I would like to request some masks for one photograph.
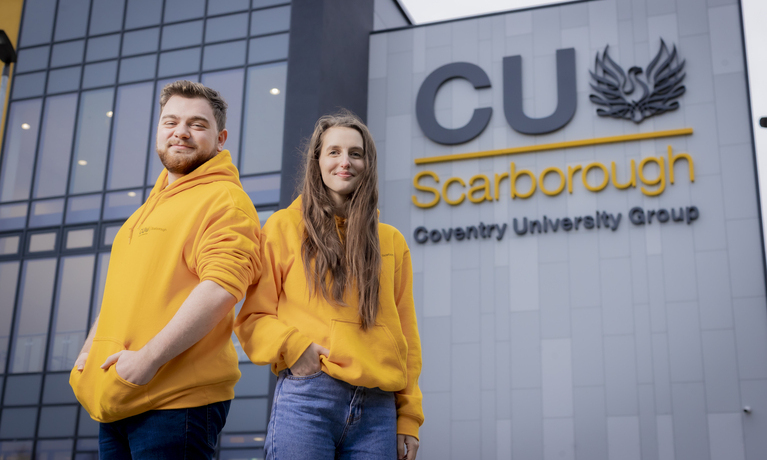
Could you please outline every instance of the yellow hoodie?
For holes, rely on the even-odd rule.
[[[271,364],[274,374],[293,365],[312,342],[330,349],[329,357],[321,359],[322,371],[335,378],[356,386],[361,386],[395,392],[398,419],[396,432],[417,437],[419,428],[423,421],[422,394],[417,382],[421,369],[421,350],[412,291],[412,270],[409,250],[403,235],[392,226],[379,223],[379,234],[382,263],[380,279],[380,304],[375,326],[365,331],[361,329],[355,295],[347,294],[344,299],[348,306],[341,307],[330,304],[320,295],[312,295],[307,286],[301,252],[303,229],[300,196],[288,209],[277,212],[265,223],[261,257],[264,266],[259,283],[251,287],[235,323],[235,329],[244,350],[253,362],[260,365]]]
[[[261,268],[259,255],[260,224],[252,202],[243,190],[229,152],[224,150],[194,171],[168,185],[167,170],[163,170],[148,199],[124,224],[114,240],[98,327],[83,371],[71,370],[70,383],[79,401],[94,419],[101,422],[111,422],[151,410],[195,407],[234,398],[234,384],[239,380],[238,360],[231,338],[234,315],[233,310],[208,334],[190,348],[161,367],[149,384],[139,386],[122,379],[112,365],[107,371],[99,368],[108,356],[121,350],[138,350],[166,326],[193,289],[203,280],[212,280],[240,300],[251,283],[258,279]]]

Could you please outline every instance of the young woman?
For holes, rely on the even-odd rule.
[[[418,446],[418,429],[423,422],[422,395],[417,383],[421,368],[421,351],[412,292],[412,270],[409,250],[402,234],[391,226],[378,222],[377,158],[375,144],[366,126],[354,114],[346,112],[318,119],[307,150],[302,193],[289,208],[274,213],[263,228],[261,281],[251,287],[234,327],[245,352],[255,364],[270,364],[278,377],[265,446],[268,459],[415,459]]]

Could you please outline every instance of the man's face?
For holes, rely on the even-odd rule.
[[[169,182],[192,172],[222,150],[227,136],[227,130],[218,131],[212,108],[207,100],[203,98],[187,98],[179,96],[172,96],[167,102],[162,111],[158,127],[156,149],[163,164],[169,172]]]

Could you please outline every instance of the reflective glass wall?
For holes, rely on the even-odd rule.
[[[0,159],[0,437],[0,458],[77,459],[96,458],[98,427],[78,405],[68,384],[68,375],[92,321],[99,310],[112,240],[123,221],[145,200],[162,168],[154,150],[159,92],[165,83],[182,78],[201,82],[220,91],[229,104],[227,146],[239,168],[244,187],[264,220],[278,206],[290,13],[289,1],[273,0],[25,0],[11,98]],[[251,365],[243,354],[242,375],[219,448],[218,459],[261,458],[268,403],[269,369]]]

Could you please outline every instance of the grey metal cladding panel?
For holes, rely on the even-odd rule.
[[[767,419],[764,417],[754,417],[749,415],[743,418],[743,428],[745,443],[746,456],[747,460],[759,460],[763,458],[765,452],[767,452],[767,437],[763,434],[767,432]],[[751,381],[742,381],[740,385],[743,403],[752,407],[767,407],[767,380],[753,380]]]
[[[653,383],[653,364],[652,337],[650,317],[650,310],[648,305],[637,305],[634,309],[634,321],[636,354],[637,380],[640,383]]]
[[[665,284],[665,295],[668,302],[692,300],[697,299],[697,289],[695,277],[695,261],[694,257],[695,249],[691,235],[692,231],[689,224],[684,223],[670,222],[661,227],[661,236],[663,251],[662,257],[663,261]]]
[[[727,231],[730,262],[730,278],[733,297],[751,297],[764,295],[765,283],[762,255],[758,249],[760,236],[759,224],[757,219],[744,219],[742,220],[731,220],[727,222]]]
[[[480,286],[478,270],[458,270],[454,269],[452,275],[451,289],[452,303],[452,343],[480,342]]]
[[[507,285],[509,277],[509,271],[508,267],[495,267],[494,272],[494,297],[496,321],[495,323],[497,340],[509,341],[510,337],[509,311],[510,299],[510,292]]]
[[[745,77],[743,72],[739,72],[714,76],[719,141],[722,146],[742,143],[750,138],[750,125],[747,107],[748,103],[746,95]]]
[[[447,351],[451,349],[451,317],[427,317],[423,319],[423,333],[421,333],[423,368],[419,381],[421,387],[424,392],[442,391],[449,392],[451,388],[451,369],[452,365],[450,353]],[[455,363],[456,367],[464,363]]]
[[[571,337],[570,316],[568,266],[566,262],[543,264],[539,265],[539,304],[541,327],[541,335],[542,339],[563,338]]]
[[[602,260],[600,265],[603,324],[604,334],[628,334],[634,332],[631,292],[631,266],[628,258]]]
[[[707,412],[739,412],[741,408],[738,387],[737,355],[734,331],[730,329],[703,331],[702,333],[706,396],[707,404]]]
[[[724,200],[722,194],[721,176],[717,175],[710,176],[700,176],[696,177],[695,187],[691,187],[691,203],[705,209],[705,220],[701,219],[698,225],[692,225],[695,252],[726,249],[727,238],[725,228],[725,217]]]
[[[672,385],[673,401],[673,424],[676,459],[709,459],[709,448],[706,409],[705,392],[703,383],[676,383]]]
[[[669,349],[671,369],[671,382],[703,381],[701,338],[701,332],[699,328],[699,319],[697,302],[687,302],[683,303],[667,303]]]
[[[561,29],[565,29],[579,27],[584,27],[589,25],[589,16],[588,5],[584,2],[561,6],[563,7],[558,8]]]
[[[558,10],[553,9],[538,9],[532,11],[533,39],[533,56],[544,56],[553,55],[557,49],[564,47],[560,40],[561,36],[560,17]],[[569,46],[564,45],[565,48]]]
[[[437,459],[450,459],[451,445],[445,440],[446,435],[451,432],[451,409],[450,398],[451,396],[449,392],[424,392],[423,407],[425,417],[428,417],[429,423],[425,423],[419,432],[420,444],[419,449],[430,458]]]
[[[659,460],[658,438],[657,417],[655,409],[654,392],[653,386],[648,384],[638,385],[639,405],[639,418],[640,448],[643,456],[643,460]]]
[[[497,442],[496,438],[497,426],[495,411],[495,391],[490,391],[486,390],[482,392],[482,407],[481,430],[480,434],[478,438],[481,445],[481,452],[482,458],[496,458],[496,450]]]
[[[496,341],[496,350],[495,355],[496,363],[495,367],[496,389],[496,419],[509,419],[511,416],[511,385],[510,362],[510,349],[509,342]]]
[[[708,31],[708,9],[700,7],[700,0],[676,0],[678,11],[677,20],[678,18],[678,30],[680,36],[704,34]]]
[[[480,420],[481,397],[478,388],[480,372],[480,360],[476,358],[480,352],[480,344],[459,344],[453,343],[451,351],[453,365],[451,372],[451,392],[452,396],[451,403],[452,407],[451,414],[452,420]]]
[[[399,115],[411,115],[415,106],[415,99],[413,93],[413,84],[412,80],[413,66],[412,52],[404,52],[400,53],[390,53],[388,56],[387,67],[389,70],[389,74],[386,80],[387,84],[387,95],[386,112],[388,117]]]
[[[540,336],[540,323],[538,311],[530,312],[512,312],[511,317],[511,368],[512,388],[539,388],[541,384],[541,359]]]
[[[668,340],[667,335],[662,333],[652,335],[653,351],[654,385],[656,404],[656,412],[659,414],[667,414],[671,413],[671,399],[670,366]]]
[[[735,333],[737,348],[739,373],[741,380],[754,379],[767,379],[767,361],[764,357],[767,349],[767,310],[764,296],[744,299],[735,299],[733,305],[735,324]],[[748,404],[745,400],[743,404]]]
[[[701,330],[733,327],[733,314],[728,255],[726,251],[716,251],[700,252],[696,254],[696,266]]]
[[[451,458],[471,458],[476,456],[482,452],[481,445],[480,423],[477,419],[476,421],[453,421],[451,425],[450,438],[451,454]],[[448,442],[443,437],[443,442]]]
[[[481,387],[484,390],[494,390],[496,382],[495,374],[496,364],[496,360],[495,353],[496,349],[495,330],[494,324],[495,318],[493,314],[483,314],[481,317],[481,344],[480,359],[481,363],[480,367]]]
[[[572,308],[597,306],[601,304],[600,274],[601,270],[598,249],[598,238],[596,234],[570,234],[569,255],[571,296]]]
[[[676,12],[676,2],[672,1],[664,0],[646,0],[647,8],[647,16],[653,16],[662,15]]]
[[[754,158],[752,149],[750,144],[732,145],[720,148],[722,175],[722,183],[726,218],[731,219],[756,218],[758,209],[756,196],[757,192],[754,176]]]
[[[562,418],[544,418],[543,424],[544,430],[544,458],[574,458],[574,432],[573,419],[570,417]]]
[[[572,314],[572,356],[573,382],[574,386],[595,385],[604,385],[604,361],[603,338],[601,310],[597,308],[589,308],[587,309],[573,309]]]
[[[613,416],[638,415],[637,398],[637,377],[634,339],[632,335],[623,335],[619,336],[604,336],[606,402],[607,414]]]
[[[709,9],[708,12],[712,57],[713,71],[715,75],[736,72],[742,73],[744,69],[741,33],[732,33],[736,30],[740,32],[740,18],[737,4]]]
[[[680,37],[678,45],[678,51],[685,61],[686,76],[684,83],[686,91],[683,97],[685,102],[686,114],[695,113],[689,108],[694,104],[705,102],[713,102],[715,97],[714,88],[714,78],[712,71],[711,43],[707,35],[695,35],[697,36]],[[690,125],[696,127],[696,135],[700,129],[697,125]]]
[[[719,174],[721,170],[720,152],[717,131],[716,120],[717,116],[714,103],[694,104],[687,107],[686,116],[687,124],[696,128],[694,134],[686,139],[687,148],[685,152],[690,154],[694,162],[694,170],[696,177],[702,175]],[[679,160],[675,169],[675,180],[688,181],[688,172],[683,169],[688,166],[686,160]],[[690,187],[693,191],[698,186]],[[722,194],[720,189],[719,194]]]
[[[403,30],[390,33],[385,36],[387,41],[387,50],[389,54],[412,51],[414,46],[414,31],[412,30]]]
[[[575,460],[586,460],[607,459],[608,454],[605,397],[605,388],[600,386],[586,387],[577,387],[573,388],[575,448]]]
[[[543,458],[542,399],[541,389],[518,389],[512,391],[512,445],[513,459],[536,459]]]

